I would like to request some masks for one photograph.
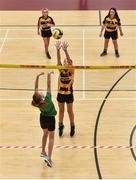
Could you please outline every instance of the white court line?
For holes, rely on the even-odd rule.
[[[7,29],[5,34],[4,39],[2,37],[1,39],[3,39],[2,45],[1,44],[0,50],[0,54],[2,52],[4,45],[8,35],[9,31],[9,29]]]
[[[85,32],[83,29],[83,33],[82,31],[83,34],[83,38],[82,36],[83,42],[83,66],[85,66]],[[83,91],[82,96],[83,94],[82,98],[85,99],[85,72],[83,69],[82,72],[83,76],[82,74],[83,80],[83,88],[82,86]]]
[[[102,100],[111,101],[136,101],[136,98],[106,98],[108,99],[104,98],[91,98],[83,99],[77,98],[79,99],[75,99],[75,101],[104,101]],[[20,99],[22,98],[16,99],[12,99],[8,98],[10,99],[6,98],[4,99],[0,99],[0,101],[30,101],[31,103],[32,99]],[[53,101],[56,101],[56,98],[53,98]]]
[[[41,40],[41,37],[37,38],[28,38],[30,37],[26,38],[27,37],[21,38],[7,38],[6,36],[6,40],[33,40],[37,39]],[[128,37],[126,38],[120,37],[120,40],[136,40],[136,37]],[[91,37],[93,38],[88,37],[90,38],[85,38],[85,37],[83,38],[88,40],[89,39],[94,40],[92,39],[97,40],[101,40],[101,38],[100,37],[96,38]],[[72,39],[77,40],[82,40],[82,37],[78,37],[80,38],[63,38],[66,39],[71,39],[74,40]],[[0,38],[0,40],[3,40],[3,38]],[[4,38],[5,40],[5,37]]]
[[[19,30],[20,31],[24,30],[22,31],[33,31],[38,32],[36,30],[38,29],[36,28],[27,28],[29,29],[25,28],[14,28],[16,29],[12,28],[11,29],[9,28],[7,29],[10,29],[12,31]],[[93,29],[89,29],[85,28],[85,29],[81,27],[80,27],[77,29],[73,27],[72,26],[72,31],[80,31],[84,30],[91,31],[100,31],[100,28],[96,29],[91,28]],[[66,27],[60,28],[62,27],[57,27],[64,30],[65,28],[65,31],[69,31],[70,30],[71,32],[71,28],[69,29]],[[0,30],[6,30],[7,28],[0,28]],[[36,33],[34,34],[38,35]],[[53,30],[53,29],[52,28],[52,30]]]
[[[98,31],[96,30],[100,31],[101,27],[102,26],[98,26],[98,28],[93,28],[91,25],[91,28],[82,28],[82,26],[79,26],[79,28],[75,28],[74,26],[72,27],[71,25],[70,29],[67,28],[69,27],[62,27],[61,25],[59,26],[55,26],[62,29],[63,29],[70,30],[71,32],[71,28],[73,28],[72,31],[74,30],[77,31],[85,30],[90,31]],[[20,27],[15,27],[17,28],[13,27],[15,28],[10,27],[6,28],[7,27],[0,27],[0,30],[4,30],[7,29],[5,30],[10,29],[12,31],[18,30],[21,31],[23,30],[28,31],[32,31],[32,30],[36,32],[38,31],[36,31],[37,29],[35,26],[34,28],[30,27],[24,27],[26,28]],[[136,31],[136,28],[132,28],[132,29],[130,28],[126,29],[128,28],[124,28],[122,25],[123,31],[125,30],[126,32],[126,30],[131,31]]]

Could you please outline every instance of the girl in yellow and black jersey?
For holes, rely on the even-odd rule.
[[[52,17],[48,16],[48,10],[49,9],[46,8],[42,9],[42,15],[43,16],[39,17],[38,24],[38,35],[42,34],[40,35],[42,36],[44,43],[45,51],[47,58],[51,59],[51,57],[48,50],[49,45],[50,41],[50,37],[52,36],[51,27],[55,25],[54,20],[53,21]]]
[[[72,69],[61,69],[63,70],[59,70],[58,88],[57,101],[58,101],[59,111],[59,136],[62,136],[63,134],[64,125],[63,122],[64,114],[65,104],[66,102],[67,107],[67,111],[69,116],[70,122],[70,135],[71,137],[74,136],[75,132],[74,112],[73,111],[73,103],[74,99],[73,94],[73,90],[74,74],[74,70]],[[56,46],[57,54],[57,65],[62,66],[60,53],[60,49],[62,48],[66,56],[66,57],[64,60],[63,64],[66,68],[72,66],[72,61],[68,53],[67,48],[69,46],[67,42],[63,42],[62,45],[60,41],[57,41],[55,45]]]
[[[113,46],[114,44],[115,53],[116,57],[119,57],[120,56],[118,50],[118,45],[117,41],[118,37],[118,28],[120,32],[121,37],[122,35],[123,37],[123,33],[122,31],[120,19],[117,12],[115,8],[111,8],[109,11],[108,15],[104,18],[103,24],[101,29],[99,37],[100,36],[101,38],[103,30],[105,29],[104,37],[105,39],[104,45],[104,49],[102,53],[101,52],[101,56],[103,56],[107,55],[107,51],[108,47],[109,39],[112,38]]]
[[[60,74],[58,82],[58,93],[61,94],[65,95],[69,95],[73,93],[73,85],[72,87],[74,78],[73,76],[73,72],[70,70],[63,69],[65,70],[60,70]]]

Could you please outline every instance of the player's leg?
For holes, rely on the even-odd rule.
[[[120,57],[118,50],[118,45],[117,40],[112,40],[114,46],[115,54],[116,57]]]
[[[104,56],[107,55],[107,51],[110,37],[111,36],[110,32],[105,31],[104,36],[105,40],[104,41],[104,49],[102,53],[101,52],[100,56]]]
[[[54,136],[55,132],[53,131],[49,131],[49,142],[48,151],[48,155],[49,159],[51,159],[52,153],[54,142]]]
[[[75,133],[75,126],[74,117],[73,106],[74,98],[73,94],[69,94],[71,95],[67,95],[66,101],[67,105],[67,111],[69,116],[70,124],[70,136],[72,137]]]
[[[73,106],[73,102],[71,103],[67,103],[67,111],[69,116],[70,124],[70,136],[72,137],[75,133],[75,126],[74,117]]]
[[[42,146],[41,157],[43,157],[47,155],[46,152],[45,148],[46,148],[47,139],[48,135],[47,122],[46,116],[45,116],[42,114],[40,114],[40,125],[43,131],[42,142]]]
[[[112,33],[112,41],[114,46],[115,54],[116,57],[120,57],[118,50],[118,45],[117,41],[118,37],[118,33],[119,32],[115,31],[113,32]]]
[[[63,123],[64,115],[65,105],[64,101],[63,103],[58,102],[59,110],[59,136],[62,136],[63,134],[64,124]]]
[[[46,149],[45,151],[47,141],[48,133],[48,129],[43,129],[42,143],[42,146],[41,157],[47,156]]]
[[[46,161],[48,166],[51,167],[52,167],[52,153],[54,144],[54,140],[55,128],[55,117],[53,116],[49,117],[48,118],[48,135],[49,139],[48,148],[48,157],[45,158],[45,162]]]
[[[107,55],[108,43],[109,45],[109,39],[105,39],[104,44],[104,49],[102,53],[101,52],[100,56],[104,56]]]
[[[48,51],[50,39],[49,37],[44,37],[43,39],[44,43],[45,51],[47,58],[51,59],[51,57],[49,53],[49,49]]]
[[[49,137],[48,150],[48,156],[45,157],[44,160],[50,168],[51,166],[52,168],[53,163],[51,157],[52,157],[52,153],[54,144],[54,137],[55,131],[49,131]]]
[[[72,137],[75,133],[75,129],[74,114],[73,107],[74,97],[73,93],[71,94],[70,94],[66,96],[67,110],[69,116],[70,124],[70,136]]]
[[[63,134],[64,126],[63,121],[64,117],[65,105],[65,99],[64,95],[58,93],[57,96],[58,105],[59,109],[59,136],[61,137]]]

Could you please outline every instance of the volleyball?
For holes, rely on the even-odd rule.
[[[63,31],[58,28],[54,28],[56,29],[53,29],[52,34],[52,36],[56,39],[61,39],[63,35]]]

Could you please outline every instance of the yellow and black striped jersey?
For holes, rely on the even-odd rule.
[[[55,24],[53,20],[50,16],[46,16],[48,17],[46,19],[44,16],[40,16],[42,17],[39,17],[38,24],[38,26],[41,28],[39,29],[44,31],[45,29],[45,31],[51,29],[49,28],[51,27],[47,26],[47,22],[48,23],[56,25]]]
[[[120,20],[120,19],[115,18],[111,19],[110,17],[106,16],[103,22],[103,23],[106,27],[105,30],[109,32],[112,32],[117,30],[119,28],[117,27],[121,25]]]
[[[58,82],[58,93],[67,95],[73,93],[73,86],[74,76],[74,72],[73,70],[69,70],[63,69],[65,70],[60,70],[60,74]]]

